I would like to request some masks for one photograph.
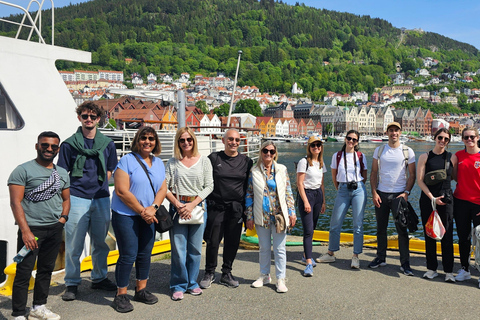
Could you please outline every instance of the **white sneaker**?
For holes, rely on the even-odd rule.
[[[321,263],[330,263],[335,262],[335,257],[334,255],[330,255],[327,253],[325,254],[324,254],[320,257],[316,259],[316,262]]]
[[[25,316],[18,316],[13,319],[15,320],[26,320]]]
[[[271,278],[269,274],[261,274],[259,278],[251,284],[251,287],[258,288],[262,287],[263,285],[271,283]]]
[[[285,293],[289,290],[288,289],[285,284],[285,279],[279,279],[277,280],[276,291],[279,293]]]
[[[455,278],[456,281],[462,281],[471,279],[471,275],[469,271],[467,271],[462,268],[462,269],[459,270],[457,276]]]
[[[352,257],[351,268],[354,269],[360,269],[360,264],[358,256],[354,256]]]
[[[59,315],[54,313],[48,309],[47,309],[45,305],[40,305],[33,309],[32,308],[28,317],[28,320],[60,320],[61,318]]]
[[[455,283],[455,276],[454,278],[453,273],[446,273],[445,278],[445,282]]]
[[[432,270],[428,270],[423,276],[423,278],[433,279],[438,276],[438,273],[436,271]]]

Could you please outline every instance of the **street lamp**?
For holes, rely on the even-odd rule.
[[[242,50],[239,50],[238,53],[238,59],[236,71],[232,93],[231,101],[230,105],[228,118],[227,123],[227,127],[230,127],[230,121],[233,107],[235,91],[237,82],[238,74],[240,63],[241,58]]]

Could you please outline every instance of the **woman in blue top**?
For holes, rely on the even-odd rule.
[[[165,179],[165,168],[161,159],[156,157],[161,153],[161,146],[157,134],[152,127],[144,127],[137,131],[131,146],[132,153],[128,154],[121,158],[114,173],[114,181],[115,191],[112,197],[112,225],[116,236],[119,253],[119,257],[116,267],[115,274],[118,290],[112,305],[116,311],[123,313],[133,311],[133,306],[127,296],[127,288],[133,264],[135,262],[136,272],[136,288],[133,300],[149,304],[158,303],[158,298],[146,290],[146,286],[150,268],[151,254],[155,237],[154,222],[158,222],[155,217],[156,211],[165,198],[167,190]],[[143,163],[149,175],[150,181],[139,162]],[[151,188],[150,180],[152,181],[155,192]]]

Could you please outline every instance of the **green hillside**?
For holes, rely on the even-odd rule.
[[[55,45],[91,51],[93,55],[93,64],[86,66],[61,61],[57,63],[60,69],[71,69],[75,68],[123,70],[127,76],[136,71],[145,76],[150,72],[178,75],[183,72],[193,74],[214,75],[218,70],[229,76],[234,77],[238,49],[243,51],[239,80],[239,85],[256,85],[261,91],[276,92],[289,92],[294,81],[315,100],[321,97],[327,90],[343,93],[365,90],[369,93],[388,83],[388,74],[396,73],[396,63],[400,63],[407,77],[422,65],[419,57],[431,57],[441,62],[431,73],[474,71],[480,68],[479,51],[474,47],[434,33],[407,32],[401,38],[401,30],[392,26],[389,22],[381,19],[313,8],[301,4],[293,6],[270,0],[96,0],[55,10]],[[11,35],[7,25],[0,23],[1,33]],[[46,31],[50,23],[46,13],[43,18]],[[127,66],[124,58],[132,58],[133,62]]]

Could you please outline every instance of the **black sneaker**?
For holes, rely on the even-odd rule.
[[[116,295],[113,301],[112,306],[116,311],[122,313],[126,313],[132,311],[134,308],[126,294],[121,294],[123,295]]]
[[[66,292],[62,295],[62,300],[67,301],[72,301],[76,299],[77,290],[77,286],[67,286]]]
[[[215,277],[214,273],[210,273],[206,272],[205,273],[202,279],[199,283],[200,288],[205,289],[210,288],[212,282],[213,283],[215,281]]]
[[[405,275],[410,276],[414,276],[413,272],[410,266],[408,261],[404,263],[403,263],[400,268],[400,269]]]
[[[236,280],[235,279],[231,273],[230,272],[228,273],[223,273],[220,280],[220,283],[227,286],[227,287],[234,288],[238,287],[239,286],[239,282]]]
[[[144,288],[144,289],[135,292],[135,294],[133,298],[134,301],[136,301],[151,305],[152,304],[154,304],[158,302],[158,298],[154,295],[148,291]]]
[[[387,265],[385,261],[384,260],[380,260],[377,256],[368,266],[370,268],[374,269],[379,267],[380,266],[382,267]]]
[[[91,286],[92,289],[96,289],[108,291],[115,291],[117,290],[117,286],[110,280],[107,278],[105,278],[105,279],[97,283],[92,283]]]

